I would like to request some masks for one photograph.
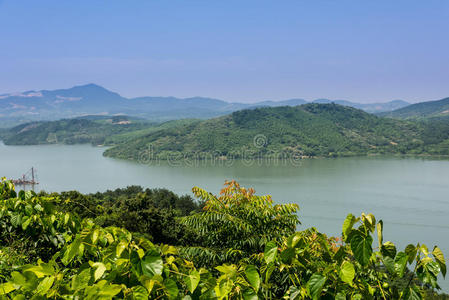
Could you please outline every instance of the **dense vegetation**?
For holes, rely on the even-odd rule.
[[[342,236],[338,238],[328,237],[313,228],[295,232],[298,222],[296,205],[275,205],[269,196],[257,196],[253,190],[240,187],[236,182],[228,182],[218,197],[198,188],[192,189],[195,195],[204,202],[202,211],[189,197],[178,197],[165,190],[146,190],[136,187],[83,196],[75,192],[47,195],[21,191],[17,193],[11,182],[2,179],[0,186],[0,299],[120,299],[395,299],[446,298],[435,294],[434,290],[439,288],[436,276],[446,273],[446,262],[438,246],[431,249],[421,244],[407,246],[404,251],[399,251],[392,242],[382,240],[383,223],[370,214],[364,214],[358,219],[350,213],[342,225]],[[184,226],[193,238],[175,246],[162,243],[148,231],[150,227],[141,224],[148,209],[175,210],[179,216],[174,219],[178,226]],[[120,220],[112,217],[111,224],[102,224],[101,216],[120,213],[126,218],[127,208],[131,217],[138,216],[133,225],[126,220],[123,225],[129,228],[118,227]]]
[[[27,145],[50,144],[74,144],[89,143],[97,145],[104,143],[107,137],[113,135],[137,130],[151,126],[148,122],[134,120],[130,120],[124,116],[117,116],[106,118],[95,118],[91,119],[87,118],[70,119],[66,119],[58,121],[41,122],[27,123],[14,127],[7,131],[2,133],[1,137],[6,145]]]
[[[6,145],[28,145],[51,144],[78,144],[89,143],[95,145],[112,145],[122,143],[127,141],[152,132],[180,124],[185,124],[195,122],[195,120],[185,120],[171,121],[159,124],[125,116],[112,116],[107,117],[97,116],[90,116],[81,118],[69,119],[65,119],[57,121],[39,122],[28,123],[17,126],[7,130],[6,129],[0,130],[0,137]]]
[[[140,160],[144,157],[148,159],[173,159],[185,157],[243,158],[266,157],[285,157],[344,156],[374,154],[434,154],[445,155],[449,154],[448,141],[446,137],[448,120],[437,123],[432,122],[404,121],[378,117],[353,108],[332,104],[306,104],[301,106],[291,107],[263,108],[235,112],[228,116],[170,128],[153,132],[107,150],[104,155],[113,157],[136,160]]]

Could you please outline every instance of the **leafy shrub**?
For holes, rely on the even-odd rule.
[[[13,237],[23,244],[38,241],[45,235],[51,237],[62,235],[64,239],[55,253],[48,259],[36,258],[31,264],[24,264],[8,269],[7,280],[0,284],[0,299],[43,299],[47,298],[66,299],[289,299],[420,299],[424,296],[433,297],[434,289],[438,289],[437,276],[446,273],[445,258],[437,246],[430,251],[425,245],[409,245],[402,251],[398,251],[392,242],[382,240],[383,223],[370,214],[363,214],[358,219],[350,213],[342,225],[342,238],[330,238],[313,228],[294,233],[297,207],[291,205],[281,206],[273,205],[269,197],[254,196],[254,191],[244,189],[234,182],[229,182],[219,197],[211,195],[202,189],[194,188],[194,193],[206,201],[205,212],[184,218],[184,223],[199,231],[198,235],[217,249],[236,249],[245,257],[237,261],[235,256],[217,266],[204,264],[202,268],[187,259],[182,248],[161,244],[154,244],[141,234],[114,226],[102,227],[87,219],[80,222],[78,227],[74,217],[69,213],[58,212],[54,206],[32,211],[31,215],[46,221],[33,223],[38,229],[37,234],[24,235],[23,224],[29,220],[23,217],[17,227],[11,224],[12,215],[28,215],[24,208],[42,203],[47,203],[47,199],[21,192],[17,196],[10,182],[2,181],[0,188],[0,208],[4,213],[0,217],[0,222],[12,226],[8,233],[0,232],[2,237]],[[214,239],[225,237],[213,223],[215,219],[224,226],[225,232],[231,234],[229,241],[218,241]],[[261,237],[262,243],[239,241],[232,230],[242,234],[240,240]],[[5,263],[4,252],[0,252],[0,262]],[[6,265],[15,260],[6,256]]]

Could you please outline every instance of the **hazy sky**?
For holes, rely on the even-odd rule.
[[[363,102],[383,101],[402,99],[414,102],[449,97],[449,0],[335,0],[331,1],[309,0],[274,0],[270,1],[232,0],[177,1],[165,0],[104,0],[40,1],[0,0],[0,94],[33,89],[53,89],[93,82],[129,97],[146,95],[187,97],[199,95],[220,98],[225,100],[251,102],[256,100],[298,98],[312,99],[319,98],[342,99]]]

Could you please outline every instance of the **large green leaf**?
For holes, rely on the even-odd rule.
[[[371,236],[365,236],[360,233],[353,235],[350,242],[351,246],[351,250],[353,251],[354,256],[359,263],[365,266],[368,265],[371,256],[373,252],[372,248],[372,244],[373,240]]]
[[[36,293],[44,295],[52,286],[54,282],[55,278],[56,277],[51,276],[49,277],[45,277],[39,284],[36,290]]]
[[[351,231],[353,226],[356,222],[357,220],[352,214],[348,214],[344,222],[342,227],[342,231],[344,239],[345,240],[347,239],[349,234]]]
[[[163,266],[163,261],[161,257],[157,251],[152,249],[145,253],[145,255],[141,261],[142,270],[143,274],[149,277],[151,277],[156,274],[160,275],[162,274]]]
[[[4,295],[9,293],[15,290],[14,284],[10,282],[8,282],[0,284],[0,295]]]
[[[196,270],[192,270],[189,275],[184,278],[185,283],[187,286],[187,287],[191,294],[192,293],[194,292],[200,281],[200,273]]]
[[[176,299],[178,295],[179,291],[179,290],[175,281],[171,279],[168,279],[164,281],[164,283],[166,292],[169,299]]]
[[[132,299],[139,300],[146,300],[149,298],[149,294],[147,290],[147,289],[142,286],[138,285],[140,286],[136,286],[132,287]]]
[[[383,256],[388,256],[394,259],[396,255],[396,247],[392,242],[388,241],[381,246],[381,252]]]
[[[106,270],[106,266],[102,263],[98,262],[92,265],[95,269],[96,267],[94,274],[94,280],[96,281],[101,278]]]
[[[88,269],[85,269],[78,274],[73,277],[72,278],[72,289],[75,290],[79,290],[83,289],[88,286],[91,276],[90,268],[86,268]]]
[[[76,238],[74,242],[69,246],[64,254],[62,261],[65,265],[69,264],[72,260],[78,253],[80,249],[81,245],[81,241],[80,238]]]
[[[258,294],[252,289],[248,289],[243,292],[243,299],[246,300],[257,300],[260,298],[256,295]]]
[[[433,256],[434,256],[436,261],[439,265],[442,273],[445,278],[446,272],[446,264],[445,259],[443,253],[439,247],[435,246],[432,252]]]
[[[417,247],[411,244],[408,244],[405,249],[405,253],[407,254],[408,258],[408,263],[411,264],[412,264],[416,257],[417,251]]]
[[[275,259],[277,255],[277,251],[278,251],[276,243],[273,241],[271,241],[266,244],[264,252],[264,258],[267,264],[274,262]]]
[[[339,274],[340,278],[342,281],[347,283],[350,285],[352,285],[354,277],[355,277],[355,270],[353,264],[348,261],[344,261],[342,265],[341,266]]]
[[[408,256],[403,252],[398,252],[394,260],[394,267],[396,275],[402,278],[404,274],[408,259]]]
[[[322,274],[313,274],[307,283],[307,287],[310,295],[314,300],[319,298],[325,282],[326,282],[327,277],[320,275]]]
[[[245,270],[245,274],[250,284],[254,289],[256,291],[260,290],[259,289],[260,283],[260,277],[256,267],[252,265],[248,265]]]

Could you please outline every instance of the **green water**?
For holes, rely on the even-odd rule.
[[[178,165],[164,163],[147,165],[105,158],[101,154],[104,149],[85,145],[67,146],[60,145],[32,146],[5,146],[0,143],[0,176],[16,178],[33,166],[37,169],[40,184],[38,188],[50,191],[77,190],[84,192],[93,192],[131,185],[141,185],[145,187],[164,187],[181,194],[190,193],[190,189],[196,185],[217,193],[226,179],[237,179],[244,187],[254,187],[259,194],[271,194],[275,202],[281,203],[294,202],[300,205],[301,228],[313,226],[330,235],[338,235],[341,231],[341,225],[346,215],[350,212],[357,215],[363,212],[371,212],[379,219],[384,219],[385,240],[400,241],[399,246],[404,247],[407,243],[425,242],[430,248],[437,243],[449,258],[449,161],[427,159],[382,157],[366,158],[310,159],[293,164],[286,162],[226,162],[226,165],[197,163]],[[445,290],[449,292],[449,282],[441,282]]]

